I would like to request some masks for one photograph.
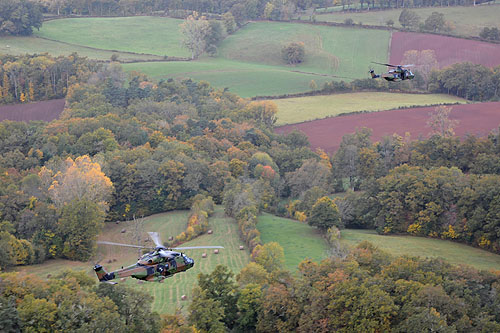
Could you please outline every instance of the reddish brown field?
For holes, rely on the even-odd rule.
[[[442,68],[460,62],[471,62],[477,64],[481,64],[488,67],[494,67],[500,65],[500,44],[494,44],[483,42],[429,34],[425,34],[405,32],[393,32],[392,37],[390,51],[390,64],[402,64],[404,53],[409,50],[424,50],[428,49],[436,51],[435,52],[439,67]]]
[[[287,133],[295,129],[303,132],[308,136],[313,149],[321,148],[328,152],[333,152],[339,148],[343,135],[355,132],[359,128],[366,127],[372,129],[372,142],[378,141],[384,136],[396,133],[403,136],[406,132],[410,132],[412,140],[428,136],[431,130],[427,125],[429,114],[435,107],[422,107],[413,109],[385,111],[362,114],[357,114],[335,117],[292,125],[288,125],[276,128],[276,133]],[[458,136],[469,134],[480,136],[487,135],[490,131],[499,127],[500,123],[500,102],[490,102],[486,103],[454,105],[450,117],[459,121],[455,131]]]
[[[43,120],[49,122],[55,119],[57,119],[64,109],[65,99],[58,99],[54,100],[44,101],[25,104],[19,104],[0,106],[0,121],[6,120],[19,121]]]

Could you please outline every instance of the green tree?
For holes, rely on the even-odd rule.
[[[399,21],[401,25],[404,29],[416,30],[418,27],[420,23],[420,19],[419,15],[412,11],[406,8],[404,8],[401,13],[399,17]]]
[[[18,307],[19,316],[23,324],[23,329],[28,332],[51,332],[56,323],[57,315],[57,306],[52,302],[45,299],[38,299],[31,295],[26,295]]]
[[[97,204],[86,199],[79,200],[75,199],[65,205],[62,209],[61,217],[59,220],[59,232],[64,242],[64,247],[62,251],[63,256],[69,259],[75,260],[86,261],[91,257],[95,250],[95,242],[104,222],[104,213]]]
[[[201,290],[200,298],[209,299],[215,301],[211,304],[216,308],[218,304],[223,310],[222,320],[226,327],[231,328],[235,327],[235,322],[237,318],[237,305],[238,295],[236,291],[236,285],[233,279],[234,274],[230,271],[228,267],[223,265],[217,265],[211,274],[206,274],[200,273],[198,276],[198,284]]]
[[[7,298],[0,295],[0,331],[7,333],[16,333],[21,332],[21,325],[20,320],[16,306],[16,302],[14,296]]]
[[[282,247],[279,243],[275,242],[270,242],[260,246],[256,247],[252,255],[256,263],[260,265],[269,273],[276,271],[282,270],[284,266],[284,251]]]
[[[446,22],[444,18],[444,14],[436,12],[432,12],[432,14],[425,20],[424,27],[425,30],[435,32],[439,32],[445,30],[446,24]]]
[[[158,321],[150,319],[157,314],[155,313],[151,313],[150,309],[153,301],[151,297],[142,291],[132,289],[123,285],[115,286],[100,283],[96,291],[96,294],[101,297],[109,297],[117,307],[117,311],[123,321],[129,332],[135,332],[139,331],[144,332],[154,332],[158,331]]]
[[[189,313],[188,320],[191,325],[193,325],[202,332],[215,333],[222,333],[226,331],[224,325],[223,319],[224,317],[224,308],[219,300],[216,300],[207,296],[205,291],[201,290],[198,286],[193,289],[193,299],[189,307]]]
[[[2,22],[0,26],[0,34],[15,35],[31,35],[34,27],[38,29],[42,26],[43,16],[39,4],[33,1],[13,0],[0,0],[0,21]]]
[[[304,43],[300,42],[292,42],[283,47],[281,51],[282,57],[286,64],[292,65],[296,65],[303,62],[305,59],[305,48]]]
[[[191,59],[196,59],[206,50],[207,46],[207,42],[206,38],[209,33],[210,29],[210,25],[204,16],[200,16],[195,12],[194,14],[189,16],[180,26],[181,27],[181,31],[184,37],[183,41],[183,45],[191,51]]]
[[[307,219],[307,223],[312,226],[314,226],[324,231],[333,226],[341,228],[342,226],[339,210],[337,206],[333,201],[333,200],[326,196],[324,196],[316,201],[311,210],[311,215]]]
[[[257,317],[259,312],[261,311],[260,307],[262,302],[262,292],[260,284],[247,284],[244,288],[240,290],[240,295],[238,299],[237,303],[239,314],[237,321],[238,329],[239,332],[255,332],[257,323]]]

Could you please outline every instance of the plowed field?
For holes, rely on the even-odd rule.
[[[436,35],[405,32],[393,32],[392,37],[390,51],[390,64],[402,64],[404,53],[409,50],[434,50],[440,68],[446,67],[455,63],[466,62],[471,62],[477,64],[481,64],[488,67],[494,67],[500,65],[500,44],[494,44],[471,40]]]
[[[12,105],[0,106],[0,121],[6,120],[19,121],[24,121],[41,120],[49,122],[55,119],[57,119],[64,109],[65,99],[58,99],[54,100],[23,104],[14,104]]]
[[[429,113],[435,107],[424,107],[402,110],[383,111],[364,114],[357,114],[335,117],[279,127],[275,131],[279,133],[287,133],[295,129],[303,132],[308,136],[313,149],[320,147],[326,151],[332,152],[339,148],[343,135],[355,132],[359,128],[366,127],[372,129],[372,142],[379,141],[383,136],[395,134],[403,135],[408,131],[412,138],[427,137],[431,131],[427,124]],[[455,129],[456,135],[461,136],[468,134],[482,136],[486,135],[492,130],[500,126],[500,102],[490,102],[486,103],[454,105],[449,118],[460,121]]]

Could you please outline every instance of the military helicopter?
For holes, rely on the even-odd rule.
[[[369,73],[373,79],[380,78],[393,82],[405,80],[412,80],[415,76],[411,71],[411,70],[406,68],[414,65],[395,65],[371,62],[375,64],[382,65],[394,68],[395,69],[391,69],[386,73],[379,75],[375,74],[374,70],[370,68]]]
[[[194,260],[182,253],[173,250],[206,249],[222,249],[222,246],[204,246],[180,247],[168,249],[161,242],[158,232],[147,232],[156,246],[152,251],[141,256],[135,264],[129,266],[109,273],[105,271],[101,265],[97,264],[93,267],[100,282],[105,282],[115,284],[117,283],[110,280],[132,276],[130,277],[151,282],[162,282],[166,278],[173,276],[174,274],[188,270],[194,266]],[[97,241],[98,244],[112,245],[130,247],[143,249],[150,247],[102,241]]]

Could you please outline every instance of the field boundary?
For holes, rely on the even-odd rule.
[[[154,57],[159,59],[143,60],[119,61],[125,63],[150,62],[157,62],[180,61],[191,61],[190,58],[170,56],[161,56],[145,53],[141,53],[126,51],[113,50],[107,49],[103,49],[77,44],[67,42],[50,38],[38,36],[34,36],[32,37],[64,44],[67,45],[81,47],[87,49],[97,51],[102,51],[118,53],[141,56],[149,56]],[[112,60],[100,60],[102,61],[96,60],[102,62],[109,62]]]

